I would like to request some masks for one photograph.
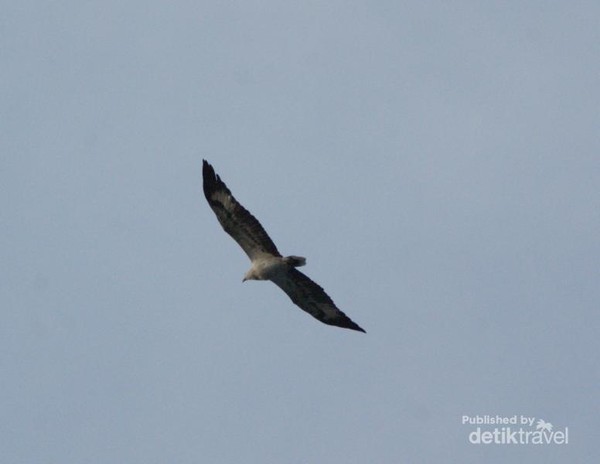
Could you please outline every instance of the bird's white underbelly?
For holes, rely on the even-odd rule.
[[[281,258],[271,258],[267,259],[257,260],[253,265],[253,267],[256,271],[257,276],[262,280],[270,280],[275,274],[280,273],[282,269],[287,265],[283,262]]]

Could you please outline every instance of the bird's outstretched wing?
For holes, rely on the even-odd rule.
[[[291,267],[285,272],[281,272],[270,279],[285,292],[296,305],[320,321],[326,324],[358,331],[366,332],[335,306],[336,305],[320,286],[304,274],[296,269]]]
[[[204,194],[210,206],[216,215],[222,227],[241,247],[251,260],[263,255],[281,256],[275,245],[257,219],[235,199],[225,184],[215,172],[213,168],[207,161],[203,159],[203,186]]]

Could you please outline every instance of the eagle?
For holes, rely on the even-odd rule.
[[[271,280],[289,296],[293,303],[312,316],[323,323],[330,325],[362,332],[366,332],[338,308],[333,301],[319,285],[296,268],[306,264],[306,258],[298,256],[282,256],[269,236],[257,219],[236,200],[226,185],[208,162],[203,159],[203,189],[205,197],[223,229],[237,242],[250,259],[252,265],[242,280]]]

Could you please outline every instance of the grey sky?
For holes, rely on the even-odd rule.
[[[599,7],[597,2],[457,2],[323,1],[141,2],[23,1],[3,4],[0,22],[0,145],[1,151],[0,322],[0,461],[8,463],[254,463],[479,462],[588,463],[600,456],[599,353],[600,117]],[[306,273],[321,284],[344,312],[368,331],[366,335],[322,325],[298,309],[272,283],[240,282],[250,263],[239,247],[222,231],[201,193],[201,158],[208,159],[242,203],[258,217],[282,252],[307,256]],[[516,415],[543,419],[570,433],[569,445],[472,445],[467,438],[475,426],[461,424],[462,415]]]

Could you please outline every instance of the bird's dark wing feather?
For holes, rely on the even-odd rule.
[[[296,269],[290,267],[287,272],[279,273],[270,279],[285,292],[296,305],[320,321],[326,324],[358,331],[366,332],[341,311],[337,308],[332,300],[319,285],[304,274]]]
[[[241,247],[251,260],[261,255],[281,256],[275,245],[257,219],[235,199],[225,184],[215,172],[213,168],[207,161],[203,159],[203,186],[204,194],[210,206],[216,215],[222,227]]]

